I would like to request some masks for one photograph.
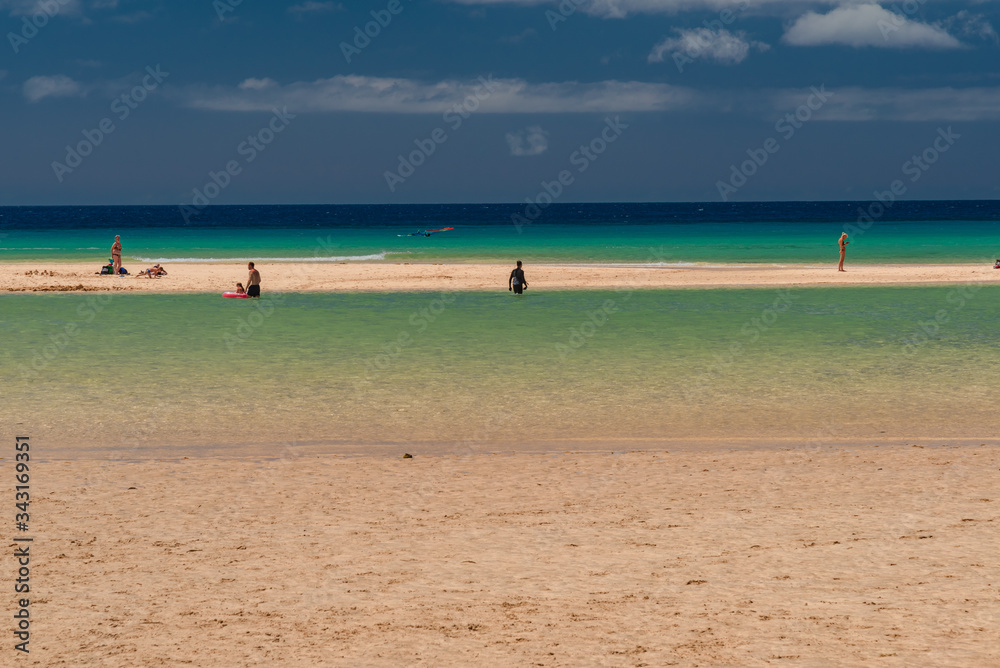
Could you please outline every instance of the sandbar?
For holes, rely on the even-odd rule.
[[[930,285],[937,284],[1000,283],[1000,272],[990,265],[944,264],[849,265],[846,272],[838,272],[835,265],[646,265],[524,264],[530,290],[704,288],[860,285]],[[300,263],[258,263],[264,292],[317,292],[507,290],[507,279],[514,264],[406,264],[371,262],[341,263]],[[158,278],[97,276],[94,264],[52,263],[0,263],[0,292],[141,292],[220,293],[233,290],[238,281],[246,284],[247,272],[245,262],[164,264],[169,276]],[[127,261],[125,266],[134,272],[145,268]]]

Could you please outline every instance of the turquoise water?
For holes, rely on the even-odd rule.
[[[125,265],[158,262],[229,260],[278,261],[282,260],[420,262],[507,262],[516,257],[528,262],[661,263],[827,263],[838,260],[837,240],[846,223],[701,223],[683,224],[669,223],[633,225],[618,223],[612,226],[559,224],[529,225],[518,230],[512,225],[457,225],[455,230],[424,237],[398,236],[413,231],[411,227],[341,228],[334,227],[282,228],[265,227],[236,229],[178,227],[152,228],[8,230],[0,242],[0,256],[5,261],[91,261],[97,265],[107,260],[115,233],[122,235]],[[882,222],[852,234],[847,258],[854,263],[990,263],[1000,255],[1000,225],[991,221]]]
[[[637,445],[667,439],[797,438],[802,441],[875,439],[881,436],[992,437],[1000,426],[995,409],[1000,286],[740,290],[534,293],[518,299],[506,293],[404,294],[275,294],[257,304],[205,295],[10,295],[3,297],[0,364],[9,416],[59,451],[140,452],[151,445],[220,447],[238,452],[254,443],[399,444],[426,449],[524,447],[624,439]]]

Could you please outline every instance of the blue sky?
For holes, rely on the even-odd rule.
[[[72,204],[518,202],[535,196],[566,171],[573,176],[560,201],[866,200],[902,180],[908,199],[995,198],[1000,192],[995,159],[1000,152],[1000,9],[995,2],[876,2],[724,0],[382,0],[367,2],[212,0],[172,3],[151,0],[0,0],[5,39],[0,67],[4,145],[0,166],[0,204]]]

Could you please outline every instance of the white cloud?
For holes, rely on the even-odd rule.
[[[23,84],[23,95],[31,102],[37,102],[47,97],[72,97],[84,95],[84,89],[79,83],[64,75],[56,75],[54,76],[36,76],[29,79]]]
[[[242,82],[237,87],[242,90],[260,90],[277,85],[277,82],[272,79],[268,78],[259,79],[255,78],[248,78]]]
[[[666,55],[681,56],[690,60],[706,59],[729,65],[737,64],[746,59],[752,47],[764,52],[770,48],[766,43],[746,40],[745,33],[739,32],[734,34],[724,29],[715,31],[705,28],[687,29],[673,29],[678,37],[666,38],[655,46],[648,57],[648,62],[663,62]]]
[[[956,49],[964,46],[941,27],[911,20],[900,14],[893,13],[876,4],[861,4],[839,7],[824,15],[811,12],[799,17],[783,36],[783,42],[798,46],[843,45],[856,47]]]
[[[305,14],[328,12],[343,9],[339,3],[327,1],[323,2],[313,0],[309,0],[292,6],[288,8],[288,12],[300,17]]]
[[[201,109],[223,111],[267,111],[276,106],[286,106],[293,112],[349,112],[442,114],[458,104],[464,104],[466,110],[482,113],[607,113],[627,111],[653,111],[685,108],[694,102],[695,94],[688,89],[659,83],[608,81],[589,83],[568,82],[531,84],[519,79],[484,79],[468,82],[450,80],[426,83],[409,79],[338,75],[327,79],[281,85],[198,88],[188,89],[184,94],[185,105]]]
[[[506,133],[506,141],[509,147],[512,156],[530,156],[539,155],[545,152],[548,147],[548,141],[547,137],[548,133],[539,126],[530,126],[530,127],[512,132]]]

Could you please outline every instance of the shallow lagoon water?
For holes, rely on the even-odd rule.
[[[207,295],[5,295],[0,331],[5,343],[0,359],[8,412],[66,456],[87,452],[141,452],[148,448],[213,447],[232,453],[266,443],[349,445],[357,450],[389,443],[438,451],[567,447],[587,443],[624,443],[636,447],[670,441],[794,440],[799,443],[870,440],[886,437],[968,438],[997,433],[996,400],[999,286],[528,292],[522,299],[504,293],[279,294],[256,303]]]

